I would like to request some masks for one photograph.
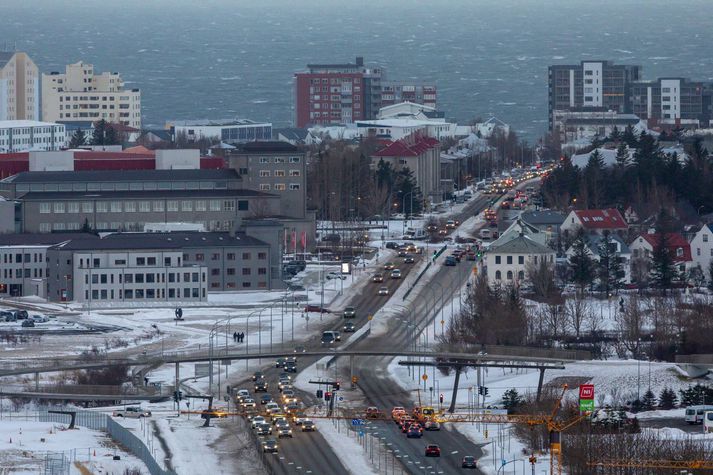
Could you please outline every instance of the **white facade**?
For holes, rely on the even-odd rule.
[[[422,120],[406,118],[390,118],[392,119],[356,121],[356,123],[359,137],[366,137],[373,136],[381,138],[388,138],[394,141],[407,137],[415,133],[419,132],[427,136],[435,138],[439,140],[446,138],[453,138],[456,134],[457,124],[443,122],[435,120]]]
[[[123,302],[163,302],[167,300],[184,301],[205,301],[207,297],[207,266],[182,266],[182,252],[172,251],[93,251],[91,252],[75,252],[73,258],[73,277],[72,281],[74,300],[78,302],[95,302],[100,303]]]
[[[40,104],[39,95],[39,69],[26,53],[20,52],[0,52],[0,121],[11,120],[39,120],[39,108]]]
[[[175,142],[179,136],[184,135],[188,141],[193,142],[202,139],[209,139],[218,140],[227,143],[244,143],[259,140],[267,141],[272,139],[272,123],[260,123],[249,120],[242,120],[229,119],[225,120],[205,120],[173,121],[166,124],[167,128],[172,129],[172,134]]]
[[[527,279],[527,268],[528,264],[538,265],[543,261],[549,263],[554,267],[555,259],[555,251],[540,244],[524,236],[520,236],[502,245],[490,248],[485,254],[485,263],[488,281],[489,285],[510,285],[521,286]]]
[[[61,124],[42,122],[27,120],[13,120],[9,121],[0,121],[0,152],[16,152],[36,150],[37,151],[45,151],[58,150],[66,145],[67,140],[65,126]]]
[[[709,275],[709,268],[710,264],[713,259],[713,225],[708,224],[703,226],[699,232],[695,235],[690,244],[693,262],[693,267],[700,266],[706,276],[707,279],[713,279],[713,275]]]
[[[603,77],[602,73],[603,67],[603,62],[583,62],[583,106],[588,107],[603,107]]]
[[[141,94],[139,89],[124,89],[124,82],[119,73],[109,72],[95,74],[93,65],[80,62],[67,65],[64,75],[57,72],[42,75],[42,116],[44,121],[80,122],[104,120],[113,123],[119,123],[137,129],[141,129]]]
[[[45,298],[47,273],[46,252],[49,245],[40,245],[30,246],[10,245],[0,247],[0,297],[40,296]]]
[[[429,119],[423,112],[436,113],[436,108],[426,105],[407,101],[381,107],[377,115],[377,119],[388,119],[406,116],[411,116],[412,118]],[[445,122],[445,119],[433,119],[437,121]]]

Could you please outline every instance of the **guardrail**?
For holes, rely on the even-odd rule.
[[[491,345],[443,345],[439,347],[439,351],[450,353],[467,353],[476,355],[480,354],[484,355],[511,356],[522,358],[530,357],[539,359],[586,360],[591,360],[592,356],[590,352],[582,350],[567,350],[546,348],[519,346]]]
[[[405,293],[402,298],[402,300],[406,300],[406,299],[410,294],[417,284],[422,277],[431,266],[434,261],[429,261],[431,262],[428,262],[424,269],[419,273],[415,280],[411,283],[409,288]]]
[[[713,365],[713,354],[697,354],[693,355],[676,355],[675,360],[676,363],[699,364],[709,365]]]

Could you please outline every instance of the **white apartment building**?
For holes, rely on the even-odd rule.
[[[26,53],[20,52],[6,52],[0,51],[0,121],[11,120],[39,120],[39,108],[40,104],[39,95],[39,69]]]
[[[113,123],[119,123],[137,129],[141,129],[141,94],[139,89],[124,89],[124,82],[119,73],[113,72],[95,73],[93,65],[80,62],[66,66],[65,74],[54,72],[42,75],[42,116],[44,121],[63,122],[80,122],[104,120]]]
[[[30,120],[18,120],[4,121],[0,120],[0,153],[7,153],[27,151],[54,151],[66,146],[67,140],[65,126],[61,124],[34,121]]]
[[[490,247],[485,256],[485,266],[489,285],[512,285],[520,287],[527,278],[527,267],[530,262],[535,266],[542,262],[546,262],[554,266],[555,258],[555,251],[538,243],[527,236],[521,235],[500,245]]]

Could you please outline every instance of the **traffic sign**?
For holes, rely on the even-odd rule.
[[[371,314],[368,315],[368,319],[370,322],[373,318],[373,315]]]
[[[360,426],[364,425],[365,422],[364,419],[352,419],[352,425],[355,426]]]
[[[592,412],[594,409],[594,400],[590,399],[580,399],[580,412]]]
[[[338,398],[338,402],[339,400],[340,402],[344,400],[345,399],[341,396],[339,396]]]
[[[359,436],[362,437],[364,436],[364,431],[362,430],[359,431]]]
[[[428,380],[428,376],[425,372],[421,377],[421,378],[423,381],[427,381]]]
[[[594,398],[594,385],[590,384],[583,384],[579,386],[579,399],[582,400],[593,400]]]

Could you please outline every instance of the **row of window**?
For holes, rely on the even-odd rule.
[[[145,222],[100,222],[102,221],[93,222],[89,221],[89,227],[93,230],[99,231],[104,230],[143,232],[145,227]],[[63,231],[68,230],[73,231],[80,230],[84,224],[76,220],[76,222],[39,223],[39,232],[44,233],[48,233],[52,231]],[[235,224],[235,220],[221,220],[199,221],[190,220],[190,222],[203,225],[206,231],[229,231],[233,229]]]
[[[188,299],[197,299],[206,297],[206,293],[205,289],[195,288],[183,288],[181,294],[181,289],[169,288],[167,294],[165,289],[159,288],[157,289],[118,289],[116,293],[119,300],[166,299],[166,293],[169,299],[175,299],[179,298]],[[91,300],[115,300],[115,289],[96,289],[91,291]],[[89,300],[90,291],[85,289],[85,300]]]
[[[41,202],[38,211],[42,214],[81,213],[91,213],[95,211],[99,213],[146,212],[161,212],[166,211],[170,212],[215,211],[236,211],[236,200],[168,200],[164,201],[128,201],[124,202],[118,201],[76,202]],[[238,200],[237,205],[239,211],[249,211],[249,200]]]
[[[206,260],[206,257],[204,253],[196,253],[193,260],[198,262],[202,262]],[[226,260],[231,261],[237,260],[236,259],[237,254],[229,251],[226,255]],[[241,255],[242,260],[248,260],[252,259],[252,253],[248,252],[243,252]],[[257,259],[262,260],[267,260],[267,252],[257,252]],[[220,260],[220,253],[211,253],[211,260],[214,261]],[[189,254],[185,253],[184,252],[183,257],[184,261],[187,262],[191,261]]]
[[[44,256],[42,253],[14,253],[11,252],[7,253],[3,253],[2,260],[3,263],[6,264],[18,263],[43,262]]]
[[[259,170],[259,177],[271,177],[271,170]],[[286,177],[285,170],[274,170],[274,177]],[[301,174],[300,170],[289,170],[289,177],[299,177]]]
[[[302,158],[298,156],[284,157],[279,156],[277,157],[260,157],[259,162],[260,164],[277,163],[275,164],[285,163],[289,160],[289,163],[300,163]]]
[[[135,283],[139,284],[148,283],[166,283],[166,275],[168,275],[167,279],[168,283],[194,282],[195,283],[201,281],[205,282],[206,278],[205,274],[201,274],[198,272],[170,272],[166,273],[158,272],[156,273],[151,272],[147,273],[127,273],[123,274],[119,273],[117,283],[120,284],[131,284]],[[91,275],[91,284],[115,284],[114,273],[97,273]],[[89,275],[85,273],[85,284],[89,285]]]
[[[272,185],[270,184],[260,184],[260,191],[269,191],[272,189],[276,191],[284,191],[288,188],[285,184],[278,184],[280,183]],[[289,191],[300,190],[300,184],[289,184]]]
[[[216,181],[202,180],[200,181],[163,181],[159,182],[143,181],[130,182],[126,181],[114,182],[91,182],[57,183],[17,184],[16,189],[17,192],[29,192],[84,191],[154,191],[159,190],[163,191],[176,190],[200,190],[228,189],[228,181]]]
[[[35,269],[25,268],[24,269],[16,268],[14,278],[18,279],[23,278],[43,278],[43,268],[33,268]],[[3,271],[3,278],[8,279],[13,279],[13,274],[12,269],[4,268]]]
[[[519,281],[523,281],[525,277],[524,272],[522,270],[518,272],[518,279]],[[495,274],[495,279],[498,280],[502,280],[502,275],[501,271],[497,270]],[[507,280],[513,280],[513,272],[508,270],[506,276]]]
[[[518,255],[518,265],[525,265],[525,255]],[[495,264],[498,265],[502,264],[502,256],[498,255],[495,255]],[[509,254],[506,258],[506,264],[511,265],[513,264],[513,256]],[[534,254],[533,259],[534,264],[538,264],[538,256]],[[550,263],[554,259],[550,255]],[[546,262],[547,257],[544,257]]]
[[[229,282],[225,284],[226,288],[232,289],[237,288],[237,282]],[[241,282],[242,288],[252,288],[252,282]],[[267,288],[267,282],[263,281],[259,281],[257,285],[258,288]],[[221,284],[218,282],[214,282],[209,286],[213,289],[221,288]]]

